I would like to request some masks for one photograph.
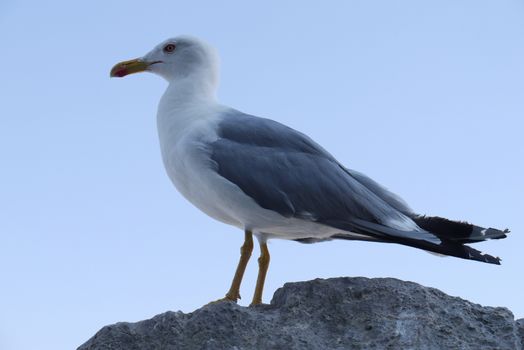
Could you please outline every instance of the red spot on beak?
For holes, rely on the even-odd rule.
[[[110,77],[123,77],[130,74],[147,71],[149,63],[145,62],[141,59],[132,60],[121,62],[117,64],[112,68],[110,73]]]
[[[121,67],[112,72],[112,76],[117,77],[123,77],[127,75],[128,74],[128,70],[124,67]]]

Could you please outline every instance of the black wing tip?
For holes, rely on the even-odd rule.
[[[465,253],[462,257],[466,259],[471,260],[487,263],[497,265],[501,265],[502,258],[501,260],[501,258],[490,255],[477,250],[469,246],[465,245],[461,247],[463,247]]]
[[[495,265],[500,265],[498,266],[502,265],[501,263],[502,259],[497,257],[493,257],[495,258],[492,260],[486,261],[486,263],[494,264]]]
[[[489,228],[485,229],[481,227],[475,226],[475,232],[477,237],[483,239],[481,240],[497,239],[501,239],[506,238],[508,233],[511,231],[507,228],[503,230],[493,228]]]
[[[499,239],[506,238],[506,235],[510,232],[507,228],[503,230],[492,228],[487,228],[475,225],[472,224],[466,221],[456,221],[437,216],[415,215],[412,218],[419,227],[434,234],[442,239],[460,243],[474,243],[492,239]]]
[[[496,265],[501,265],[501,263],[502,259],[498,257],[494,257],[489,255],[484,254],[483,257],[485,258],[484,262]]]

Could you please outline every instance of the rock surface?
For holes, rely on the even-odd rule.
[[[271,304],[249,308],[226,302],[207,305],[191,313],[167,312],[137,323],[120,323],[104,327],[78,350],[89,350],[214,349],[229,349],[233,350],[256,349],[414,349],[421,350],[428,349],[524,349],[524,319],[515,321],[513,315],[508,309],[499,307],[484,307],[418,284],[389,278],[333,278],[286,284],[275,293]]]

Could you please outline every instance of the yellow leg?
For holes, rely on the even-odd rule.
[[[241,255],[233,280],[231,286],[224,299],[236,302],[240,297],[239,291],[241,283],[246,267],[251,255],[253,248],[253,239],[251,231],[246,230],[244,243],[241,248]]]
[[[257,305],[262,303],[262,297],[265,280],[270,261],[270,256],[268,248],[265,242],[260,244],[260,248],[261,254],[258,260],[259,266],[259,271],[255,290],[252,302],[251,301],[251,306]]]

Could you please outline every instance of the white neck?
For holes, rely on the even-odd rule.
[[[169,104],[179,106],[183,104],[203,102],[216,102],[216,96],[217,82],[213,79],[209,78],[204,72],[200,72],[178,78],[170,82],[160,102]]]
[[[216,87],[213,81],[204,78],[200,76],[190,75],[172,82],[168,86],[161,99],[158,108],[158,113],[157,118],[159,122],[163,119],[176,119],[180,120],[190,118],[196,118],[202,115],[198,112],[204,109],[218,104],[216,96]]]
[[[175,148],[177,143],[192,124],[197,121],[216,117],[222,108],[218,103],[216,96],[216,86],[213,81],[196,76],[191,75],[170,83],[162,97],[158,106],[157,121],[157,126],[162,150],[163,154],[167,149]]]

